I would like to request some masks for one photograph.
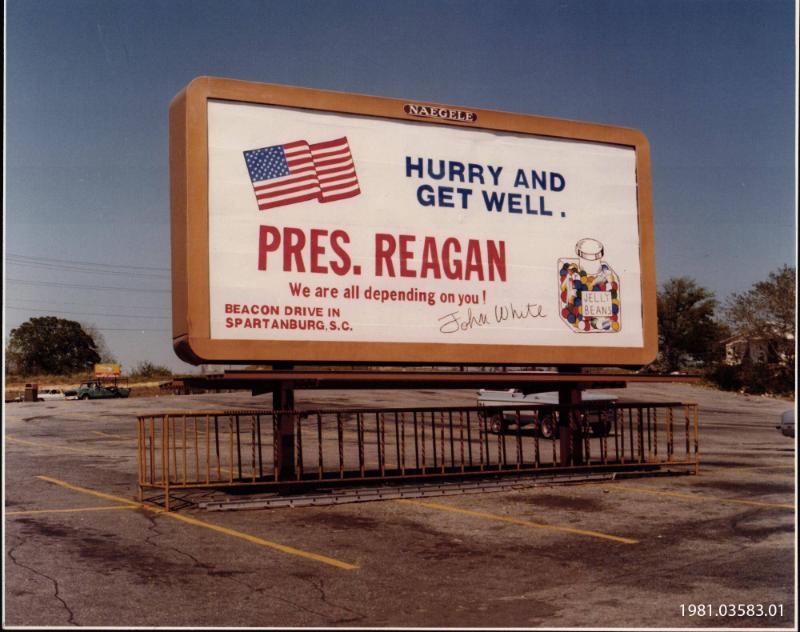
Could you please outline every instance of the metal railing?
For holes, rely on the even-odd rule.
[[[566,406],[543,405],[280,411],[257,409],[172,412],[138,416],[138,459],[140,499],[145,489],[163,489],[168,509],[170,489],[258,486],[290,486],[346,483],[356,481],[384,481],[593,468],[598,469],[640,468],[667,464],[689,466],[696,472],[699,464],[698,406],[692,403],[636,403],[603,405],[581,404]],[[550,437],[541,436],[545,420],[560,419],[562,427]]]

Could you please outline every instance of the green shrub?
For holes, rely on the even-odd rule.
[[[706,378],[721,389],[728,391],[738,391],[742,389],[742,383],[739,365],[729,365],[720,363],[709,368],[706,374]]]
[[[741,364],[731,365],[719,363],[709,368],[705,375],[708,380],[722,390],[742,392],[753,394],[767,394],[793,396],[795,391],[794,382],[794,372],[785,366],[763,363],[755,363],[746,358]]]
[[[168,377],[172,375],[170,368],[154,364],[148,361],[144,361],[135,366],[129,375],[134,378],[145,378]]]

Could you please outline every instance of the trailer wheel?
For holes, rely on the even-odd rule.
[[[599,437],[604,437],[610,434],[611,430],[611,422],[604,420],[600,422],[591,425],[593,435]]]
[[[505,429],[505,424],[504,417],[502,413],[496,413],[490,418],[489,423],[489,429],[491,433],[497,434],[501,434]]]
[[[541,417],[540,421],[539,430],[542,437],[546,439],[551,439],[555,437],[557,432],[557,422],[555,416],[552,414],[546,414]]]

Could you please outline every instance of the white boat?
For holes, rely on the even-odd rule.
[[[552,438],[556,435],[557,417],[551,409],[521,410],[518,415],[516,410],[504,410],[493,413],[489,419],[489,430],[496,433],[504,432],[510,425],[516,425],[519,419],[519,426],[532,425],[544,438]],[[545,405],[552,406],[558,404],[558,391],[525,394],[517,389],[498,390],[480,389],[478,393],[478,405],[491,407],[506,405],[520,406],[527,405]],[[581,397],[583,403],[597,403],[600,410],[588,410],[586,416],[593,433],[598,436],[604,436],[610,432],[613,421],[613,411],[601,409],[604,404],[611,404],[617,401],[617,396],[596,393],[582,392]]]

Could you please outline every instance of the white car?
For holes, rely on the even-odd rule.
[[[786,410],[782,415],[780,424],[775,427],[780,430],[783,435],[793,437],[795,436],[795,414],[794,409]]]
[[[63,390],[58,388],[47,388],[39,390],[37,395],[38,401],[65,400],[66,398],[65,394]]]
[[[516,389],[511,389],[503,391],[480,389],[478,393],[478,406],[519,405],[541,404],[558,405],[558,392],[547,392],[526,394]],[[554,414],[543,414],[540,419],[531,412],[522,411],[519,416],[520,425],[534,424],[537,431],[545,438],[552,438],[556,436],[557,422]],[[605,436],[611,431],[613,420],[613,411],[609,409],[590,413],[588,421],[593,433],[597,436]],[[497,413],[492,416],[489,421],[489,430],[494,433],[503,433],[508,426],[517,422],[517,414],[513,411],[503,411],[503,414]],[[606,404],[614,404],[617,400],[616,396],[591,393],[582,393],[582,401],[587,403]]]

